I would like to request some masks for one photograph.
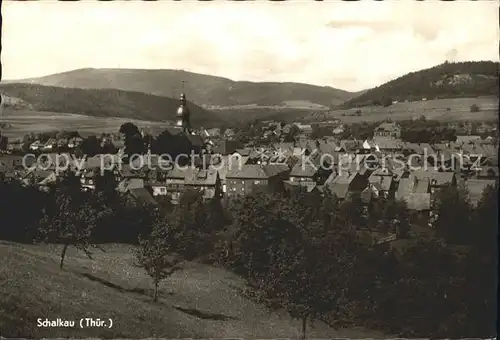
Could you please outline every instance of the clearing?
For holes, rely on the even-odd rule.
[[[106,252],[96,251],[92,261],[82,253],[70,248],[65,259],[65,271],[60,271],[58,266],[60,247],[48,245],[25,245],[0,241],[0,335],[7,337],[41,338],[46,337],[77,337],[134,338],[159,337],[176,338],[297,338],[300,334],[300,321],[292,320],[284,313],[270,313],[261,306],[250,301],[239,293],[245,284],[236,275],[222,269],[196,263],[186,263],[185,270],[176,273],[161,284],[159,301],[155,304],[151,298],[151,282],[142,269],[135,266],[133,247],[124,245],[104,245]],[[382,338],[383,334],[359,329],[334,329],[321,322],[317,322],[309,329],[308,338]],[[84,316],[105,319],[111,318],[114,324],[112,328],[51,328],[37,328],[37,318],[75,320],[77,325]]]

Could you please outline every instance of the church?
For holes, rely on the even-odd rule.
[[[189,154],[202,155],[206,150],[211,141],[205,140],[201,135],[195,131],[191,125],[190,118],[190,112],[187,99],[185,93],[181,93],[179,105],[177,109],[175,126],[167,128],[165,131],[158,136],[154,152],[160,154],[167,153],[174,157],[180,154]]]

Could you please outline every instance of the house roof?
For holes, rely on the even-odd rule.
[[[381,149],[403,149],[403,143],[401,140],[392,138],[384,137],[374,137],[373,143]]]
[[[132,197],[136,200],[140,202],[149,204],[156,205],[158,204],[156,200],[152,197],[148,190],[143,187],[141,188],[133,188],[128,190],[128,191]]]
[[[236,141],[230,140],[223,140],[219,142],[219,144],[214,148],[213,152],[216,153],[224,155],[232,154],[233,153],[240,147],[240,143]]]
[[[212,169],[206,170],[202,170],[195,168],[190,168],[186,170],[185,183],[186,185],[201,186],[208,186],[215,185],[217,181],[218,171]]]
[[[413,210],[419,211],[426,210],[430,209],[430,193],[428,192],[429,182],[427,178],[419,180],[415,178],[404,178],[399,181],[399,185],[396,194],[396,199],[405,201],[407,205],[408,209]]]
[[[430,193],[413,193],[408,196],[405,199],[407,206],[408,209],[411,210],[420,211],[429,210],[431,205],[431,197]]]
[[[363,203],[368,203],[370,202],[372,198],[374,193],[373,192],[372,188],[369,186],[362,191],[360,197]]]
[[[368,180],[370,184],[374,185],[377,189],[380,189],[384,191],[389,191],[391,187],[393,181],[393,177],[391,176],[375,176],[371,174]]]
[[[415,177],[419,179],[423,179],[425,178],[429,179],[431,185],[438,185],[439,186],[443,185],[450,184],[452,183],[455,176],[454,172],[447,172],[431,171],[421,170],[417,170],[410,173],[410,177]],[[435,182],[437,183],[433,184],[433,181],[437,181]]]
[[[144,183],[143,179],[131,178],[127,178],[118,183],[117,190],[120,192],[125,193],[130,190],[133,189],[144,188]]]
[[[400,129],[399,125],[394,122],[382,122],[376,129],[376,131],[387,131],[389,132]]]
[[[457,135],[456,138],[457,136],[456,142],[459,143],[466,143],[477,140],[479,140],[482,138],[478,135]]]
[[[497,184],[495,180],[485,179],[468,179],[465,184],[469,194],[469,198],[471,202],[474,206],[477,206],[484,190],[487,186],[494,186],[494,188]]]
[[[358,172],[353,173],[339,174],[335,179],[327,184],[326,182],[324,187],[326,187],[339,198],[343,199],[347,197],[349,191],[350,185],[354,179],[358,176]]]
[[[308,163],[310,162],[305,162],[303,165],[301,162],[297,162],[299,163],[295,164],[290,173],[290,176],[295,177],[313,177],[319,169],[319,164],[317,167],[314,163],[312,164]]]
[[[248,165],[248,164],[241,167],[230,168],[226,175],[226,178],[256,179],[266,179],[275,176],[288,170],[287,166],[282,164],[252,165],[254,164]]]
[[[250,156],[252,149],[248,148],[240,148],[235,150],[235,153],[237,153],[242,156]]]

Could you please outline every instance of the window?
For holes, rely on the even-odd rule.
[[[256,185],[260,184],[261,183],[260,180],[255,180],[254,183]]]

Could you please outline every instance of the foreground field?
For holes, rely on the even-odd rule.
[[[38,338],[45,337],[74,337],[139,338],[154,337],[185,338],[190,337],[237,338],[297,338],[300,333],[300,323],[281,313],[270,313],[260,306],[246,299],[239,293],[244,283],[228,271],[195,263],[187,263],[184,270],[176,273],[161,285],[159,302],[155,303],[151,301],[150,281],[143,270],[134,265],[133,248],[123,245],[109,245],[105,247],[106,252],[96,251],[93,261],[71,248],[68,252],[64,271],[60,271],[58,266],[59,246],[28,246],[0,241],[0,336]],[[58,328],[46,329],[37,327],[37,318],[58,319],[77,320],[84,317],[91,317],[105,319],[111,318],[114,324],[112,328]],[[379,334],[358,329],[336,330],[320,322],[316,322],[307,335],[311,338],[329,338],[336,337],[363,338],[384,337]]]

